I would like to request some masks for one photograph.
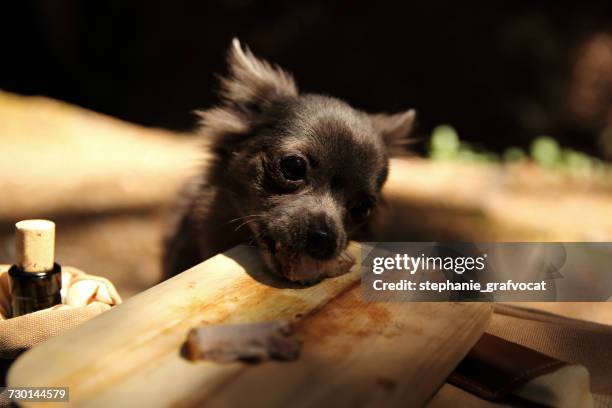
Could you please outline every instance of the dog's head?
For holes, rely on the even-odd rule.
[[[414,120],[414,110],[392,115],[364,113],[337,99],[325,96],[299,93],[291,75],[279,68],[257,58],[247,49],[243,50],[239,42],[234,40],[228,57],[229,75],[221,80],[222,105],[200,113],[202,120],[202,131],[209,140],[216,159],[211,167],[210,180],[217,186],[230,192],[231,202],[240,216],[239,225],[250,229],[269,266],[289,279],[302,281],[315,280],[325,274],[324,268],[317,267],[306,270],[288,272],[287,263],[303,263],[304,259],[315,261],[306,265],[321,265],[338,257],[346,247],[350,235],[366,222],[379,201],[379,195],[388,173],[389,150],[404,143]]]

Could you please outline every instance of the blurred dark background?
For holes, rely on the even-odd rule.
[[[534,137],[547,133],[566,145],[600,157],[612,158],[612,2],[505,1],[476,3],[432,1],[409,2],[301,1],[284,2],[245,0],[181,1],[101,1],[47,0],[6,2],[2,5],[0,89],[18,93],[47,95],[134,122],[180,130],[192,129],[196,118],[189,112],[215,103],[216,74],[225,72],[224,55],[232,37],[237,36],[258,55],[277,63],[294,73],[302,90],[332,94],[368,111],[396,111],[415,106],[420,114],[417,136],[424,138],[435,125],[448,122],[457,128],[462,138],[496,152],[510,145],[526,147]]]

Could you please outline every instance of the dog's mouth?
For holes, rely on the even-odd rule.
[[[272,271],[293,282],[299,283],[303,285],[311,285],[320,281],[325,278],[338,276],[348,272],[355,262],[354,257],[346,250],[342,251],[338,257],[330,260],[317,260],[302,252],[297,251],[277,240],[275,240],[268,236],[260,236],[257,243],[264,259]]]

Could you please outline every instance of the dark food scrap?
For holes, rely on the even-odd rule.
[[[297,359],[301,348],[301,342],[291,337],[293,331],[290,323],[286,321],[270,321],[268,322],[222,325],[211,325],[194,328],[189,332],[185,345],[186,355],[188,359],[193,361],[202,359],[220,363],[226,363],[238,361],[258,362],[269,359],[285,361],[291,361]]]

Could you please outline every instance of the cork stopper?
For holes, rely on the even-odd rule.
[[[16,223],[16,263],[24,272],[45,272],[53,270],[54,266],[55,225],[52,221],[37,219],[32,220],[24,220]]]

